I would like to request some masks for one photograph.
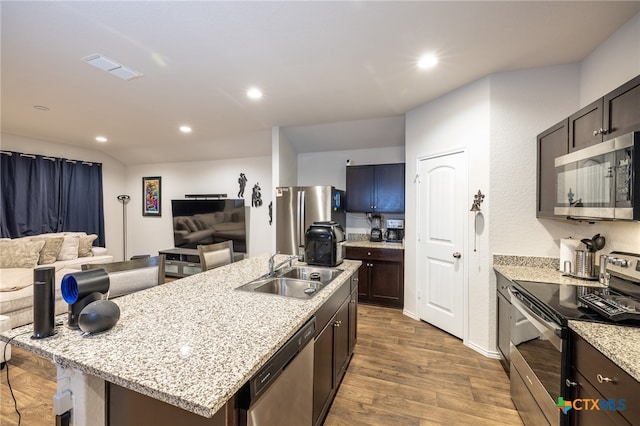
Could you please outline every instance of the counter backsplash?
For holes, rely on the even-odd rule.
[[[531,267],[546,268],[559,269],[559,258],[546,257],[524,256],[502,255],[493,255],[493,265],[512,266],[518,266]]]

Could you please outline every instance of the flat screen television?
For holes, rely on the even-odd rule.
[[[172,200],[172,205],[174,244],[176,248],[195,248],[199,245],[216,243],[229,240],[233,240],[234,251],[246,253],[247,249],[247,231],[245,219],[245,212],[244,199],[186,199],[184,200]]]

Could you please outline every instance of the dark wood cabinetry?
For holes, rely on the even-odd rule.
[[[569,151],[575,151],[621,135],[636,130],[640,130],[640,75],[575,113],[569,117]]]
[[[358,166],[348,166],[346,172],[346,211],[351,212],[403,213],[405,206],[405,164],[401,163],[391,164],[368,165]]]
[[[323,306],[316,314],[318,329],[314,343],[313,425],[322,425],[350,361],[356,341],[357,327],[357,275],[353,275]]]
[[[621,425],[640,424],[640,411],[636,409],[640,406],[640,395],[638,391],[638,382],[576,333],[572,331],[572,358],[571,375],[573,383],[574,394],[573,401],[580,404],[577,408],[583,408],[570,410],[572,425]],[[598,409],[594,409],[591,400],[597,400]]]
[[[400,249],[368,248],[360,247],[347,247],[345,257],[349,259],[361,260],[363,263],[359,270],[358,277],[358,302],[367,303],[390,307],[403,308],[404,296],[404,250]]]
[[[537,136],[537,189],[536,193],[537,197],[537,202],[536,217],[555,217],[554,208],[556,201],[556,190],[557,184],[555,170],[555,158],[568,153],[568,119],[565,119]]]
[[[510,337],[511,315],[511,306],[510,297],[508,290],[512,285],[511,281],[500,274],[496,272],[497,284],[497,326],[497,333],[498,349],[501,355],[501,362],[504,369],[508,376],[510,372]]]

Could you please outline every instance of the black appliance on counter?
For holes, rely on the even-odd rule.
[[[393,242],[402,243],[404,236],[404,219],[390,219],[386,221],[386,229],[384,238],[386,242]]]
[[[377,214],[373,214],[370,219],[371,223],[370,242],[379,242],[383,241],[383,232],[381,228],[382,216]]]
[[[333,221],[325,221],[321,222],[314,222],[305,233],[305,262],[310,265],[327,266],[337,266],[343,262],[345,249],[344,247],[346,240],[344,231],[341,225]]]
[[[509,291],[512,305],[510,357],[511,395],[516,407],[528,417],[524,422],[533,424],[544,423],[567,425],[572,411],[565,413],[557,408],[558,396],[568,400],[572,398],[574,382],[571,378],[570,365],[570,347],[568,321],[575,320],[603,322],[629,326],[640,327],[640,254],[613,252],[609,255],[600,257],[603,264],[599,278],[603,286],[583,286],[523,281],[515,281]]]

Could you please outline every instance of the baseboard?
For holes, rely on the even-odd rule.
[[[413,319],[417,321],[420,321],[420,318],[414,313],[405,309],[403,309],[403,315],[404,315]]]
[[[484,356],[488,358],[496,359],[500,359],[501,357],[499,352],[497,351],[489,351],[471,342],[464,341],[463,344],[468,347]]]

